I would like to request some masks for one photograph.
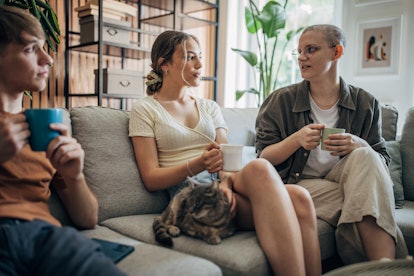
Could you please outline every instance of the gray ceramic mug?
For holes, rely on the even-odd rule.
[[[345,129],[341,128],[324,128],[322,131],[321,145],[321,149],[324,150],[326,150],[324,142],[325,140],[329,140],[328,136],[331,134],[334,134],[345,133]]]

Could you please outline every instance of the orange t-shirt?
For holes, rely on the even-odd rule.
[[[59,221],[51,215],[48,205],[48,200],[51,194],[49,186],[56,171],[49,161],[46,157],[44,152],[33,152],[28,144],[15,157],[0,165],[0,217],[14,218],[28,220],[40,219],[51,223],[58,226],[61,225]],[[64,187],[63,178],[60,177],[54,180],[63,183],[55,183]]]

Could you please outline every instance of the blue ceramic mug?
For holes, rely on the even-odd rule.
[[[31,134],[29,138],[29,143],[33,151],[46,151],[48,145],[52,139],[61,134],[59,131],[51,130],[49,126],[52,123],[63,123],[63,114],[62,109],[56,108],[46,108],[44,109],[26,109],[25,112],[26,120],[28,123]]]

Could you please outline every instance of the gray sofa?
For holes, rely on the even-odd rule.
[[[87,236],[133,245],[136,249],[133,253],[118,263],[119,268],[130,275],[271,275],[271,270],[253,232],[238,232],[233,236],[224,240],[220,245],[208,245],[203,241],[185,236],[181,236],[175,239],[173,249],[168,249],[157,245],[151,227],[154,216],[162,212],[169,202],[166,192],[147,193],[142,183],[135,161],[132,145],[128,136],[129,112],[101,107],[81,107],[72,109],[66,115],[67,123],[71,125],[73,135],[81,144],[86,153],[84,173],[91,188],[99,200],[99,224],[94,230],[81,230]],[[414,170],[414,142],[414,107],[409,111],[400,142],[396,140],[396,122],[398,114],[393,107],[383,107],[383,121],[384,137],[387,139],[394,158],[392,172],[396,180],[402,179],[402,183],[396,191],[400,201],[402,192],[404,207],[396,210],[397,221],[406,239],[410,255],[414,255]],[[229,127],[229,142],[245,145],[245,160],[254,158],[253,144],[255,136],[254,125],[258,109],[252,108],[248,109],[222,108],[223,114]],[[337,259],[333,228],[323,221],[318,220],[319,237],[324,270],[329,270],[340,265]],[[72,225],[53,190],[50,205],[52,213],[65,225]]]

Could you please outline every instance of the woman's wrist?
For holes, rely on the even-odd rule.
[[[187,170],[190,175],[190,176],[194,176],[195,175],[192,170],[190,166],[192,166],[190,164],[190,160],[187,160],[186,165]]]

